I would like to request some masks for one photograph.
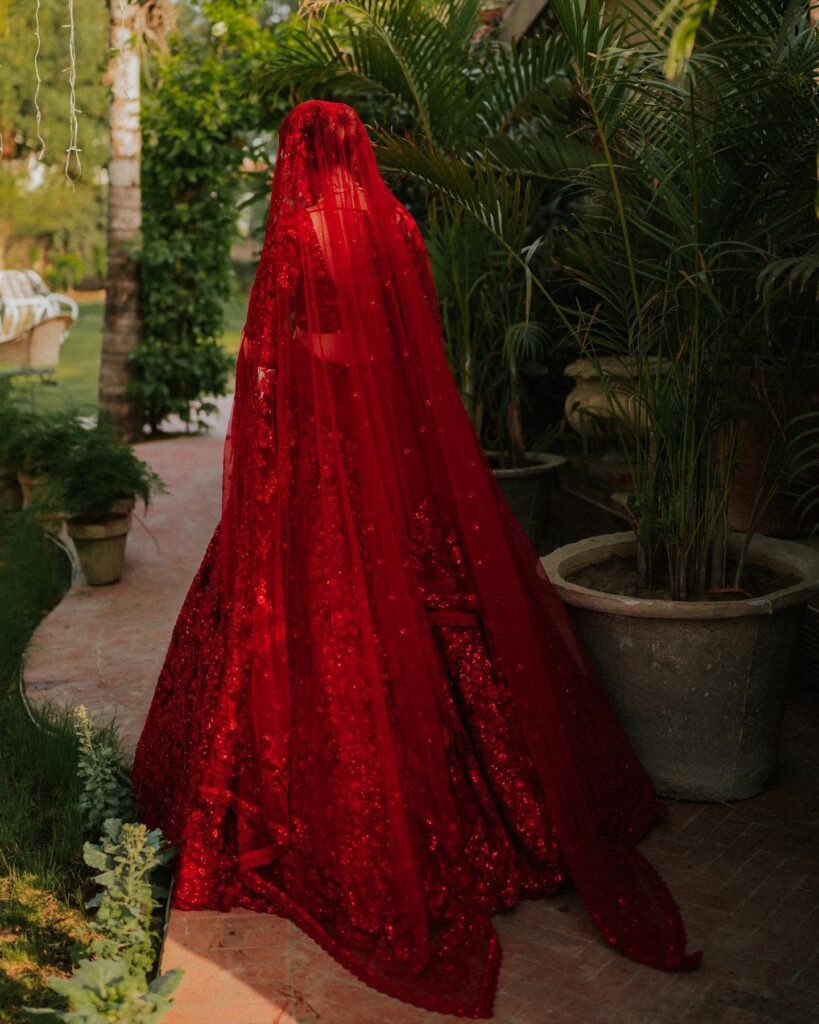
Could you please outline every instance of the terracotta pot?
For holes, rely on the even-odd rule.
[[[526,452],[528,465],[511,468],[493,468],[493,473],[507,502],[537,550],[540,553],[553,491],[559,484],[559,470],[567,461],[565,457],[549,453]],[[501,452],[487,450],[486,455],[492,465],[501,460]]]
[[[68,520],[67,531],[74,544],[87,583],[93,586],[106,585],[118,582],[122,574],[127,535],[131,527],[131,515],[127,513],[116,513],[104,522],[94,523],[84,523]]]
[[[801,629],[807,604],[819,591],[819,553],[804,545],[756,536],[749,547],[748,558],[796,573],[800,581],[763,597],[737,600],[688,602],[646,599],[601,592],[568,581],[571,571],[603,561],[610,556],[634,553],[635,536],[629,531],[590,538],[558,549],[541,560],[548,577],[564,600],[618,717],[642,763],[663,795],[696,800],[737,800],[755,795],[766,787],[775,769],[786,694],[795,669]]]
[[[22,494],[22,507],[27,508],[37,501],[38,497],[43,497],[42,490],[46,485],[49,479],[47,474],[32,476],[24,474],[18,474],[18,480]],[[54,533],[60,533],[65,519],[63,512],[58,509],[48,507],[48,502],[43,502],[43,507],[36,511],[36,519],[45,530]]]
[[[2,474],[0,477],[0,512],[7,511],[18,511],[23,506],[23,497],[21,485],[15,475],[7,474]]]
[[[31,475],[20,472],[17,477],[22,492],[23,508],[28,507],[31,503],[38,489],[44,487],[49,477],[45,474]]]

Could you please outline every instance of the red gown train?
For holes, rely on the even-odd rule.
[[[223,467],[222,515],[179,615],[136,752],[131,777],[146,825],[160,827],[177,849],[172,905],[183,909],[244,907],[286,915],[369,985],[420,1007],[470,1017],[491,1017],[501,953],[490,916],[522,897],[543,896],[574,883],[604,939],[632,958],[662,970],[692,970],[702,954],[686,954],[685,930],[673,896],[635,845],[667,810],[615,718],[564,607],[545,576],[533,547],[505,503],[458,395],[446,358],[427,255],[417,226],[381,180],[367,135],[354,110],[342,104],[311,101],[295,107],[282,125],[266,237],[248,308]]]

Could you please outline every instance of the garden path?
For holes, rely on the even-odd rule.
[[[206,435],[178,435],[135,445],[139,457],[147,461],[168,485],[169,494],[154,497],[147,512],[138,508],[127,544],[123,579],[114,586],[90,587],[80,577],[60,604],[40,624],[27,651],[24,669],[26,689],[32,701],[50,699],[59,704],[82,702],[92,716],[103,722],[115,717],[126,753],[132,755],[181,605],[220,514],[222,453],[230,403],[229,398],[220,400],[218,414],[210,419],[214,429]],[[181,425],[169,420],[162,426],[169,431]]]
[[[639,965],[610,950],[597,935],[573,889],[542,901],[528,901],[494,918],[504,951],[495,1019],[500,1024],[819,1024],[819,759],[819,693],[815,684],[794,689],[786,716],[779,777],[761,797],[733,804],[671,803],[670,821],[657,825],[639,848],[657,867],[678,898],[688,926],[691,949],[704,948],[703,966],[692,974],[667,974]],[[31,701],[81,702],[103,721],[115,713],[129,757],[138,737],[178,611],[219,514],[224,404],[213,435],[168,439],[139,445],[139,452],[167,481],[171,493],[159,497],[144,520],[151,534],[137,525],[129,538],[126,571],[119,585],[95,589],[78,582],[36,631],[25,665],[25,683]],[[184,967],[185,973],[163,1024],[452,1024],[459,1019],[417,1010],[360,984],[288,920],[238,909],[229,913],[172,911],[160,968]]]

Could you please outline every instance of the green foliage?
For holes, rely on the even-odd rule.
[[[699,29],[705,19],[714,15],[718,0],[668,0],[654,22],[658,27],[670,25],[671,29],[664,71],[667,78],[672,81],[681,74],[692,54]]]
[[[6,134],[4,159],[19,159],[29,152],[37,154],[41,150],[34,102],[37,86],[34,60],[37,47],[34,3],[11,3],[0,21],[0,124]],[[108,12],[106,3],[76,5],[75,29],[77,64],[76,88],[79,124],[79,139],[84,167],[88,170],[105,164],[108,156],[107,123],[108,97],[101,75],[102,65],[107,56]],[[65,70],[69,64],[69,35],[66,25],[66,4],[42,2],[39,13],[41,46],[37,60],[41,82],[38,99],[41,115],[40,132],[46,144],[43,159],[62,168],[70,138],[67,76]]]
[[[80,804],[86,830],[98,826],[104,814],[99,843],[86,842],[83,851],[84,862],[95,871],[94,880],[101,890],[84,905],[96,909],[90,936],[75,945],[72,955],[78,959],[70,978],[48,977],[47,986],[68,1002],[68,1010],[36,1008],[22,1010],[28,1019],[58,1021],[67,1024],[100,1024],[112,1021],[142,1024],[158,1022],[171,1005],[169,997],[184,973],[177,969],[148,981],[155,961],[153,915],[169,892],[154,879],[158,871],[165,871],[176,851],[163,840],[160,829],[150,831],[140,822],[123,820],[115,814],[136,817],[136,808],[128,779],[120,758],[115,729],[97,729],[81,704],[74,710],[73,725],[78,751],[78,776],[84,785]]]
[[[149,982],[144,973],[131,971],[123,961],[115,959],[82,959],[69,980],[52,976],[47,985],[68,1000],[70,1009],[65,1011],[42,1008],[24,1008],[22,1012],[32,1021],[60,1022],[64,1024],[110,1024],[115,1021],[119,1024],[156,1024],[173,1005],[169,997],[181,979],[182,971],[175,969]]]
[[[12,388],[10,381],[6,379],[0,379],[0,475],[16,475],[18,468],[19,453],[18,444],[18,438],[24,422],[25,414]]]
[[[95,936],[88,947],[90,954],[104,958],[120,959],[135,971],[150,972],[154,959],[151,925],[152,912],[161,905],[155,897],[168,897],[167,889],[151,882],[150,875],[173,857],[175,849],[166,845],[159,829],[148,832],[144,824],[109,818],[104,821],[100,844],[84,843],[84,861],[98,872],[93,879],[103,890],[86,903],[87,907],[97,907],[94,923]]]
[[[112,730],[100,730],[90,718],[84,705],[75,705],[73,721],[78,753],[77,775],[83,785],[78,805],[82,813],[86,831],[90,832],[100,828],[107,819],[120,817],[127,820],[135,818],[135,807],[126,770],[121,761],[115,735]]]
[[[157,63],[157,87],[145,96],[142,112],[143,142],[143,236],[138,255],[143,336],[134,353],[131,393],[143,407],[145,422],[155,431],[164,417],[174,412],[185,422],[195,421],[214,408],[206,397],[225,394],[232,363],[217,342],[223,329],[224,307],[231,295],[230,248],[235,229],[238,197],[243,186],[240,164],[253,148],[247,138],[259,128],[258,98],[249,93],[247,77],[271,45],[271,34],[264,31],[254,13],[259,4],[220,2],[203,4],[206,26],[220,22],[225,26],[221,34],[204,31],[171,37],[169,55]]]
[[[497,49],[491,66],[505,69],[521,101],[505,122],[490,119],[495,99],[508,108],[509,96],[497,87],[483,107],[482,124],[506,126],[467,149],[380,133],[380,165],[412,176],[474,218],[521,271],[541,306],[552,311],[551,330],[592,358],[611,353],[639,369],[633,397],[639,416],[616,415],[616,429],[636,482],[632,513],[647,587],[654,573],[668,576],[675,597],[697,596],[704,588],[725,586],[726,507],[744,420],[762,415],[772,392],[786,409],[815,345],[815,157],[819,122],[814,78],[819,42],[803,4],[761,0],[750,7],[721,4],[701,33],[684,75],[670,83],[665,76],[666,37],[653,27],[654,12],[638,3],[626,21],[611,17],[595,0],[553,0],[556,34],[521,48]],[[538,181],[553,182],[568,214],[551,241],[540,223],[521,245],[521,222],[528,222],[531,190]],[[778,387],[764,396],[757,387],[761,367]],[[549,258],[546,271],[531,261],[544,247]],[[610,402],[626,411],[612,384]],[[763,511],[770,489],[758,501],[757,515]],[[447,243],[437,261],[446,268]]]
[[[62,290],[75,287],[82,279],[87,269],[85,262],[81,256],[75,252],[56,252],[51,255],[51,264],[46,273],[46,281],[53,291]]]
[[[53,483],[58,493],[60,508],[72,519],[84,522],[103,521],[111,515],[112,506],[118,501],[140,498],[148,507],[152,495],[166,491],[163,481],[145,462],[137,457],[132,447],[120,440],[107,417],[101,413],[97,423],[93,428],[83,431],[61,461],[53,476]]]
[[[700,27],[699,43],[679,80],[669,84],[664,73],[663,39],[639,22],[646,41],[641,52],[599,47],[591,37],[603,17],[592,3],[584,20],[571,0],[554,0],[553,7],[572,49],[583,120],[595,134],[609,182],[581,175],[576,182],[585,190],[585,214],[564,250],[564,266],[579,287],[578,333],[592,356],[604,352],[622,355],[638,368],[633,397],[640,415],[630,417],[610,387],[624,452],[630,460],[636,490],[631,508],[646,588],[666,577],[676,598],[698,597],[706,589],[740,585],[743,560],[732,580],[726,578],[727,505],[745,422],[769,415],[772,400],[784,410],[800,386],[815,342],[814,296],[787,281],[763,285],[773,263],[799,269],[815,244],[813,203],[819,106],[813,78],[819,58],[819,42],[801,3],[760,2],[749,8],[719,7],[709,25]],[[777,479],[761,482],[754,519],[763,512]],[[759,388],[762,369],[772,387]],[[669,360],[665,372],[652,357]]]
[[[141,499],[147,507],[153,494],[165,492],[165,484],[148,465],[137,457],[133,449],[118,438],[107,415],[101,412],[94,427],[86,427],[72,408],[41,411],[24,408],[14,389],[0,385],[0,464],[7,473],[24,472],[33,476],[44,475],[48,478],[37,499],[51,508],[58,508],[74,519],[87,522],[101,521],[110,516],[112,507],[119,500]]]
[[[6,442],[6,456],[11,467],[15,467],[28,475],[57,474],[63,462],[82,437],[84,429],[74,411],[69,409],[57,409],[43,412],[26,411],[16,421],[15,428]]]

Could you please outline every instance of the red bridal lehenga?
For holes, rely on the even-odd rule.
[[[417,225],[382,182],[363,124],[347,105],[312,101],[295,107],[282,126],[267,231],[244,328],[223,470],[222,515],[181,609],[135,756],[132,781],[147,825],[161,828],[177,849],[172,906],[185,909],[245,907],[289,917],[353,973],[375,988],[420,1007],[475,1018],[491,1016],[502,952],[490,916],[524,897],[546,896],[572,882],[605,940],[637,961],[665,970],[691,970],[702,954],[686,954],[685,925],[666,885],[635,845],[667,810],[616,720],[562,604],[543,572],[536,552],[504,501],[466,414],[446,359],[428,257]]]

